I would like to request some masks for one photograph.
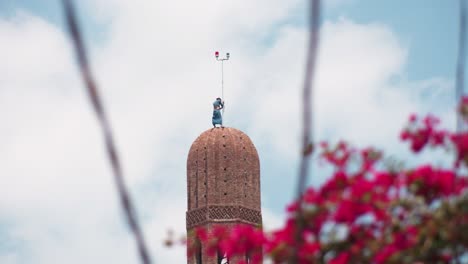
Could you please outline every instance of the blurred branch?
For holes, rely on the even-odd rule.
[[[309,166],[309,160],[314,148],[313,144],[312,117],[312,88],[315,71],[315,65],[317,54],[319,35],[320,7],[320,0],[311,0],[310,11],[310,23],[309,25],[310,29],[306,68],[302,97],[303,115],[302,155],[300,166],[300,170],[299,179],[297,187],[297,198],[300,198],[305,189]]]
[[[460,13],[459,36],[457,64],[456,77],[456,104],[458,105],[461,101],[464,91],[464,85],[465,63],[465,52],[466,30],[466,0],[460,0]],[[463,123],[462,117],[458,112],[458,108],[457,106],[456,119],[456,126],[457,132],[461,132]]]
[[[83,79],[88,92],[89,97],[102,130],[105,141],[105,146],[112,169],[120,201],[126,216],[128,224],[135,237],[137,244],[139,253],[142,263],[146,264],[150,264],[151,262],[141,229],[138,222],[135,210],[125,183],[120,161],[117,152],[113,137],[112,129],[105,113],[103,105],[99,96],[98,89],[94,80],[93,80],[87,55],[78,24],[73,4],[71,0],[62,0],[69,33],[72,39],[81,73]]]
[[[299,206],[297,220],[298,218],[298,226],[296,236],[296,242],[300,243],[303,224],[302,217],[302,195],[305,190],[309,168],[310,158],[314,150],[312,125],[313,121],[312,113],[313,107],[313,85],[319,40],[320,16],[320,0],[310,0],[309,7],[309,33],[305,75],[302,94],[302,104],[303,118],[302,122],[303,126],[302,145],[302,157],[300,163],[300,169],[296,195]],[[296,245],[296,252],[298,247],[300,245]]]

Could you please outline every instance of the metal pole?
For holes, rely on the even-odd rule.
[[[224,97],[224,77],[223,68],[223,64],[224,60],[220,61],[222,62],[222,98],[223,102],[225,100]],[[222,110],[223,114],[223,119],[224,117],[224,105],[223,108],[223,112]]]
[[[219,52],[217,51],[216,50],[215,55],[217,61],[221,61],[221,68],[222,76],[221,83],[222,93],[221,98],[224,102],[225,101],[224,98],[224,62],[225,60],[229,60],[230,56],[230,53],[226,53],[226,57],[220,59],[219,56]],[[222,113],[224,115],[225,108],[223,104],[223,108]]]

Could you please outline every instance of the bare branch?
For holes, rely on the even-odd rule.
[[[121,205],[125,213],[127,222],[134,236],[137,243],[138,250],[142,263],[146,264],[150,264],[151,262],[141,229],[137,220],[135,209],[125,183],[120,161],[116,148],[113,137],[112,129],[105,113],[103,105],[99,96],[98,89],[92,75],[87,55],[78,24],[73,4],[71,0],[62,0],[67,26],[72,39],[81,73],[83,79],[88,92],[89,97],[102,130],[106,149],[113,173]]]
[[[296,196],[299,206],[297,220],[297,224],[296,242],[299,242],[296,246],[296,252],[301,242],[301,233],[303,225],[302,214],[302,196],[306,186],[309,169],[309,161],[314,149],[313,140],[313,132],[312,128],[313,118],[312,114],[313,106],[313,85],[319,40],[320,18],[320,0],[310,0],[309,13],[309,33],[306,65],[302,96],[303,125],[302,144],[299,178],[297,187]]]

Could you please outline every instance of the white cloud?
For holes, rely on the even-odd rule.
[[[446,118],[451,110],[448,99],[451,95],[451,83],[441,78],[418,81],[409,81],[405,79],[405,68],[408,50],[388,26],[377,24],[358,24],[346,19],[341,19],[334,22],[327,22],[323,25],[319,53],[317,77],[314,88],[315,140],[337,140],[344,139],[362,145],[375,145],[387,149],[392,149],[398,141],[398,134],[410,113],[436,112]],[[253,125],[256,137],[270,145],[275,146],[279,153],[283,153],[287,158],[297,158],[300,127],[300,93],[298,88],[301,87],[305,52],[305,31],[295,28],[285,28],[279,40],[266,55],[266,59],[256,67],[266,70],[272,77],[268,81],[260,80],[257,93],[262,99],[255,112],[256,121]],[[436,102],[444,99],[444,105]],[[283,63],[272,63],[279,61]]]
[[[285,215],[277,215],[271,211],[267,208],[263,208],[262,211],[263,224],[264,230],[269,231],[278,229],[282,227],[283,227],[284,223]]]
[[[102,1],[89,3],[91,12],[108,22],[108,39],[95,45],[90,41],[93,67],[114,128],[125,171],[140,214],[153,256],[158,263],[179,263],[185,260],[184,248],[166,250],[161,244],[168,228],[174,228],[177,233],[183,232],[185,219],[185,163],[189,146],[198,134],[210,126],[211,101],[220,94],[219,65],[211,54],[218,49],[231,52],[233,58],[225,65],[226,97],[227,103],[226,118],[229,125],[240,127],[251,135],[262,156],[272,148],[278,159],[286,158],[293,161],[297,150],[299,98],[305,45],[304,30],[286,23],[298,11],[299,1],[206,1]],[[2,132],[0,158],[3,164],[0,168],[0,223],[6,222],[6,242],[0,241],[0,263],[136,263],[134,243],[127,231],[114,190],[114,185],[103,149],[101,135],[75,67],[71,50],[65,34],[48,22],[26,13],[20,13],[11,20],[0,19],[0,128]],[[407,50],[389,28],[377,24],[363,25],[347,20],[325,23],[320,53],[316,115],[318,119],[320,137],[344,137],[367,143],[381,142],[396,135],[392,132],[409,111],[424,109],[418,90],[425,93],[427,87],[437,87],[437,97],[432,92],[427,97],[438,98],[451,83],[438,79],[413,83],[403,79]],[[279,226],[281,222],[271,208],[265,208],[263,213],[267,229]],[[386,133],[362,133],[379,127]],[[416,91],[405,91],[412,86]]]

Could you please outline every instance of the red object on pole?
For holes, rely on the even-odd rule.
[[[220,57],[219,56],[219,52],[217,50],[215,53],[216,58]]]

